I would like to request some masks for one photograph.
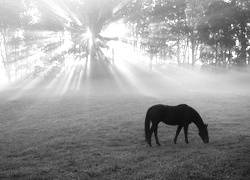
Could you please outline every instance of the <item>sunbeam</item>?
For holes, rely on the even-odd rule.
[[[132,21],[135,16],[131,16],[126,17],[122,14],[124,10],[131,10],[127,7],[132,8],[136,5],[130,1],[126,1],[108,4],[101,1],[95,1],[101,6],[105,4],[105,10],[100,10],[89,2],[47,0],[37,3],[42,6],[37,8],[35,2],[31,7],[31,14],[35,13],[38,19],[35,22],[31,21],[30,24],[36,24],[40,21],[52,23],[52,29],[41,28],[44,24],[38,26],[34,26],[27,30],[20,27],[10,34],[14,36],[21,42],[20,45],[13,45],[9,49],[3,42],[7,40],[4,33],[0,33],[1,40],[1,59],[0,68],[4,70],[0,72],[1,88],[9,81],[11,82],[9,87],[19,89],[21,92],[13,97],[20,97],[26,90],[35,89],[56,95],[62,96],[69,93],[81,93],[85,94],[107,92],[118,92],[127,93],[132,92],[149,96],[159,96],[159,94],[181,92],[215,91],[220,88],[225,92],[225,88],[230,89],[230,85],[221,84],[215,80],[213,75],[209,75],[202,72],[201,67],[204,66],[204,59],[200,58],[203,53],[212,49],[198,43],[196,49],[192,49],[191,40],[184,35],[180,35],[176,31],[174,36],[166,34],[170,28],[170,24],[173,26],[177,19],[171,19],[167,13],[164,22],[157,16],[152,20],[145,18],[144,23],[139,18],[137,22]],[[142,2],[142,7],[147,9],[151,6]],[[227,61],[220,61],[221,67]],[[187,19],[190,16],[187,9]],[[202,57],[209,57],[210,55],[206,54]],[[161,6],[170,5],[162,3]],[[131,2],[133,7],[128,7]],[[176,35],[180,38],[176,40]],[[233,52],[234,56],[236,56],[236,52]],[[225,58],[229,60],[225,53]],[[198,58],[195,62],[193,58]],[[155,6],[158,2],[153,3]]]
[[[64,21],[66,23],[71,22],[71,18],[70,18],[66,8],[66,6],[63,7],[65,8],[63,8],[59,6],[61,5],[63,5],[63,1],[60,3],[60,5],[59,4],[56,3],[51,0],[47,0],[43,1],[45,2],[47,6],[45,7],[50,8],[51,11],[56,15],[57,15],[58,19],[60,19]]]

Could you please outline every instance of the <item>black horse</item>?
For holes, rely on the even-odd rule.
[[[146,114],[145,123],[145,138],[149,145],[151,146],[151,138],[153,131],[154,133],[156,141],[156,142],[160,147],[160,145],[157,134],[158,125],[160,122],[164,122],[165,124],[172,125],[178,125],[178,126],[174,140],[175,145],[176,144],[177,138],[182,128],[184,126],[185,142],[189,144],[187,135],[188,133],[188,127],[192,122],[198,127],[199,131],[199,135],[205,144],[209,142],[208,132],[207,127],[208,125],[204,123],[198,112],[191,107],[185,104],[183,104],[175,106],[171,106],[159,104],[153,106],[149,108]],[[152,122],[152,125],[150,129],[150,126],[150,122]]]

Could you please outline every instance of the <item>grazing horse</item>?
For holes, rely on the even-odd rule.
[[[158,125],[160,122],[164,122],[165,124],[172,125],[178,125],[178,126],[174,140],[175,145],[176,144],[177,138],[183,126],[184,127],[185,141],[188,145],[188,127],[192,122],[196,125],[199,130],[199,135],[205,144],[209,142],[208,132],[207,127],[208,125],[204,123],[198,112],[191,107],[185,104],[183,104],[175,106],[171,106],[159,104],[153,106],[149,108],[146,114],[145,123],[145,137],[146,141],[151,147],[151,139],[152,133],[154,133],[156,142],[159,146],[161,145],[159,142],[157,134]],[[152,122],[152,125],[150,129],[150,126],[150,122]]]

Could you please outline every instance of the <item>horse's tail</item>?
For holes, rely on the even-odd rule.
[[[145,138],[146,142],[150,142],[149,141],[150,136],[149,138],[150,134],[150,107],[147,111],[145,119],[145,129],[144,127],[145,133]]]

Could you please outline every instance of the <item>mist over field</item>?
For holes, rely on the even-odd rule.
[[[123,70],[131,76],[129,78],[119,72],[119,79],[108,75],[94,76],[88,81],[83,81],[79,89],[70,89],[71,85],[63,92],[60,83],[50,88],[45,88],[52,82],[45,79],[32,88],[25,88],[30,82],[18,81],[0,92],[0,112],[1,116],[0,137],[0,158],[1,164],[0,177],[4,179],[18,178],[25,179],[45,178],[74,179],[170,179],[249,179],[249,137],[249,110],[250,106],[249,83],[249,74],[234,72],[224,74],[214,74],[176,68],[170,70],[166,73],[131,67]],[[185,144],[183,132],[180,133],[177,144],[172,144],[176,127],[159,124],[158,135],[162,146],[158,148],[152,136],[153,147],[149,147],[144,139],[144,125],[145,113],[150,106],[160,103],[174,105],[186,103],[195,108],[200,114],[208,127],[210,143],[205,145],[199,137],[197,127],[191,124],[189,128],[189,136],[190,144]]]
[[[65,94],[90,95],[121,94],[128,95],[135,94],[156,97],[160,98],[182,94],[185,95],[192,94],[215,95],[215,96],[231,94],[249,94],[250,88],[250,77],[249,72],[232,71],[219,73],[217,72],[207,72],[197,67],[184,68],[176,66],[170,66],[164,69],[156,70],[158,69],[150,70],[139,66],[135,64],[124,64],[120,67],[117,65],[106,65],[99,69],[92,70],[92,72],[84,72],[82,65],[78,65],[69,69],[54,75],[49,74],[41,75],[37,77],[27,77],[20,79],[2,87],[1,92],[13,91],[12,96],[17,98],[22,96],[22,93],[26,94],[30,92],[33,96],[42,97],[44,96],[42,95],[61,96]]]

